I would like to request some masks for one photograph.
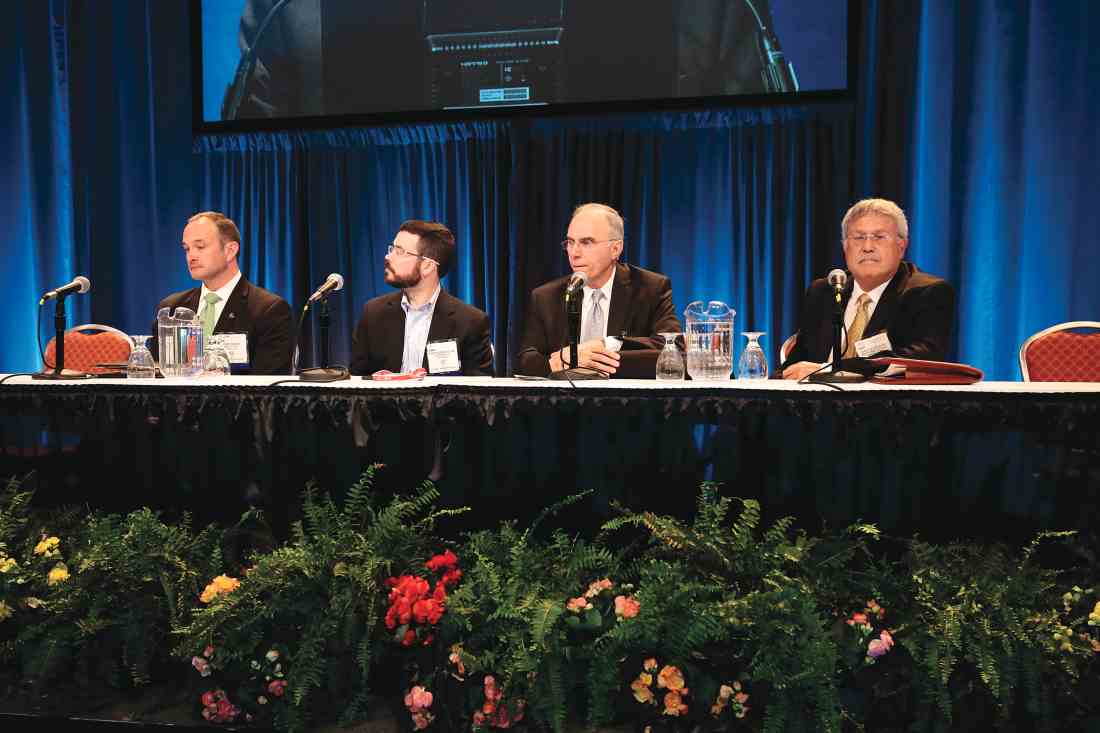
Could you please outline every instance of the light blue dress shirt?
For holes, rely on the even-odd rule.
[[[401,370],[404,373],[412,371],[423,366],[423,361],[431,323],[436,303],[442,288],[438,286],[428,302],[418,307],[413,307],[405,294],[402,295],[401,306],[405,313],[404,345]]]

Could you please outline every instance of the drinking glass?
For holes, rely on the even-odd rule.
[[[683,358],[676,344],[676,338],[681,335],[678,333],[664,333],[659,334],[665,338],[665,344],[656,363],[656,380],[684,380],[685,367]]]
[[[134,345],[126,365],[126,372],[127,378],[154,378],[156,369],[152,355],[146,345],[147,340],[152,337],[149,335],[130,335]]]
[[[740,357],[738,367],[738,378],[743,379],[766,379],[768,375],[768,365],[765,353],[759,343],[759,337],[763,336],[766,332],[741,332],[749,340]]]
[[[229,376],[231,372],[230,359],[227,351],[223,345],[216,343],[212,343],[206,346],[203,356],[203,376],[224,377]]]

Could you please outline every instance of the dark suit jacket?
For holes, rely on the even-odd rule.
[[[365,304],[353,338],[351,373],[361,375],[368,375],[383,369],[395,372],[401,372],[405,326],[405,313],[401,305],[402,291],[397,291],[370,300]],[[463,376],[493,376],[493,369],[489,319],[486,313],[441,290],[434,309],[428,335],[428,342],[456,338]],[[423,363],[424,369],[428,366],[425,352]]]
[[[682,332],[681,324],[674,312],[670,279],[666,276],[630,265],[617,264],[611,297],[606,334],[618,337],[625,333],[626,337],[621,353],[620,367],[614,376],[624,378],[655,378],[656,359],[664,344],[661,332]],[[517,361],[516,373],[535,376],[548,376],[550,355],[568,344],[567,320],[564,311],[564,292],[571,276],[566,276],[540,286],[532,291],[526,311],[526,321]]]
[[[247,333],[250,369],[241,372],[256,375],[289,374],[291,370],[291,353],[292,323],[290,305],[281,297],[255,285],[242,277],[230,295],[214,328],[214,333]],[[198,313],[201,286],[170,295],[160,301],[155,312],[167,307],[173,310],[181,305]],[[151,350],[154,355],[158,354],[156,341],[158,330],[154,319]]]
[[[883,293],[864,332],[864,339],[886,330],[895,356],[943,361],[947,359],[951,334],[955,318],[955,292],[951,285],[941,278],[922,272],[913,263],[903,262]],[[811,284],[804,298],[800,316],[797,342],[780,370],[799,361],[826,362],[832,347],[832,290],[825,279],[818,279]],[[852,281],[850,277],[841,307],[846,307],[852,291]]]

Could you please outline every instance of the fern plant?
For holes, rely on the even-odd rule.
[[[614,668],[617,659],[660,658],[685,671],[689,687],[700,693],[677,718],[686,727],[723,725],[711,714],[717,703],[712,691],[737,680],[760,704],[755,705],[763,731],[840,729],[838,692],[835,685],[838,648],[829,630],[829,614],[820,604],[814,585],[820,574],[860,552],[875,535],[874,529],[860,524],[827,544],[827,552],[818,551],[819,541],[792,529],[793,521],[787,517],[762,530],[759,503],[722,496],[716,483],[701,484],[695,516],[691,523],[651,513],[627,513],[603,526],[608,535],[630,528],[646,530],[650,540],[634,563],[641,611],[633,623],[617,625],[596,642],[600,664],[593,667],[589,677],[590,723],[604,725],[625,709],[637,711],[624,682],[637,672],[632,666],[623,674]],[[735,502],[740,505],[741,513],[731,516]]]
[[[437,544],[432,531],[439,520],[462,510],[436,510],[439,491],[427,483],[409,496],[396,497],[384,505],[371,490],[377,467],[370,467],[349,491],[342,507],[310,483],[303,494],[303,519],[293,526],[291,541],[269,553],[256,555],[238,579],[222,581],[229,591],[220,594],[214,587],[207,606],[196,609],[188,622],[176,629],[176,654],[192,661],[211,646],[210,664],[221,678],[238,687],[251,677],[251,672],[271,649],[284,649],[285,684],[279,705],[269,705],[230,694],[231,702],[246,716],[270,715],[276,728],[294,731],[305,729],[318,711],[340,711],[344,722],[356,721],[366,713],[370,699],[370,678],[383,599],[387,591],[383,579],[423,561]],[[210,691],[210,680],[203,679],[205,691]]]

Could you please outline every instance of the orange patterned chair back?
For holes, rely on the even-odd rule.
[[[92,373],[103,373],[111,370],[95,366],[101,363],[112,363],[125,362],[129,357],[133,343],[125,333],[112,327],[98,324],[85,324],[65,331],[65,368]],[[54,369],[56,348],[55,339],[51,339],[45,350],[46,371]]]
[[[780,356],[779,365],[782,366],[787,360],[788,355],[794,347],[796,343],[798,334],[796,333],[788,337],[782,344],[780,348]]]
[[[1100,322],[1088,321],[1075,321],[1055,325],[1029,337],[1020,348],[1019,356],[1020,368],[1024,381],[1051,381],[1100,382]]]

